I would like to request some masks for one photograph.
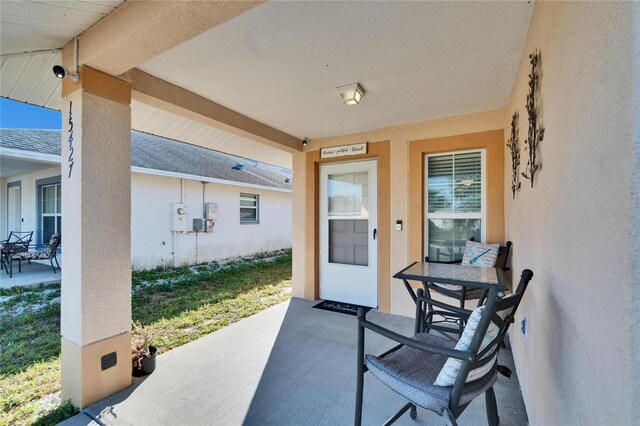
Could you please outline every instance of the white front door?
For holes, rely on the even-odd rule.
[[[378,299],[377,194],[377,160],[322,165],[320,169],[320,222],[319,226],[320,254],[320,298],[325,299],[374,307],[378,306]]]
[[[8,233],[12,231],[21,231],[21,186],[12,186],[8,188],[8,210],[7,208],[8,216],[7,221]]]

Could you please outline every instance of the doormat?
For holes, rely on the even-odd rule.
[[[359,305],[333,301],[329,300],[325,300],[313,306],[313,308],[329,311],[336,312],[356,316],[358,309],[363,309],[365,313],[372,309],[371,307],[367,307]]]

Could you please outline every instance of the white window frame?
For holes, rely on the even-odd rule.
[[[469,150],[463,150],[424,154],[424,176],[423,174],[424,190],[423,194],[424,200],[423,222],[424,234],[423,252],[426,256],[429,252],[429,230],[428,221],[431,219],[481,219],[481,242],[485,243],[486,234],[486,149],[471,149]],[[428,158],[441,156],[462,154],[467,153],[474,153],[479,151],[481,155],[481,210],[480,214],[476,213],[429,213],[428,196]]]
[[[40,237],[42,240],[42,244],[46,245],[50,242],[44,239],[44,217],[54,217],[54,233],[59,233],[60,231],[58,228],[58,217],[62,218],[62,213],[58,209],[57,201],[58,197],[58,192],[61,191],[61,184],[59,181],[58,183],[44,184],[40,186],[40,204],[41,208],[40,215]],[[55,213],[44,213],[44,189],[53,186],[55,189]]]
[[[251,206],[242,206],[241,203],[238,210],[240,215],[241,209],[246,208],[255,209],[256,213],[256,217],[255,220],[251,219],[252,220],[243,219],[240,216],[240,224],[260,224],[260,198],[259,194],[244,193],[240,193],[240,200],[242,201],[243,197],[247,198],[250,197],[252,198],[255,197],[255,203],[256,203],[255,207]]]

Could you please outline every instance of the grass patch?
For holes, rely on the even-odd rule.
[[[187,267],[164,269],[132,273],[132,312],[134,321],[139,321],[154,336],[152,342],[163,353],[290,298],[291,286],[291,252],[287,251],[271,255],[263,255],[245,259]],[[19,424],[53,425],[73,415],[75,411],[71,405],[61,402],[57,396],[60,389],[60,284],[50,284],[29,288],[0,289],[0,349],[0,426]]]

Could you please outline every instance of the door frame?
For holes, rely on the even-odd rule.
[[[377,214],[378,210],[378,182],[377,178],[378,162],[376,158],[353,161],[347,158],[346,161],[320,165],[320,194],[322,194],[323,180],[328,178],[330,173],[334,173],[330,168],[343,168],[335,173],[346,173],[357,171],[370,171],[372,179],[375,192],[371,193],[371,187],[369,187],[369,203],[375,204],[375,211],[371,211],[367,220],[368,262],[366,266],[369,270],[367,274],[374,270],[375,288],[375,302],[372,304],[356,301],[343,300],[329,297],[331,299],[378,308],[378,264],[379,260],[377,230],[379,226]],[[329,242],[328,209],[326,193],[325,197],[319,198],[319,232],[318,245],[320,249],[319,256],[319,292],[322,293],[323,275],[323,268],[329,267]],[[362,268],[362,266],[349,264],[335,264],[334,268],[341,269],[348,275],[353,267]],[[371,237],[373,232],[377,233],[375,237]],[[325,285],[329,284],[324,280]],[[325,268],[324,272],[328,272]]]
[[[7,200],[6,207],[7,205],[6,220],[6,228],[7,226],[6,234],[8,238],[10,232],[13,231],[10,227],[9,218],[9,213],[10,209],[9,207],[10,193],[10,189],[17,186],[20,190],[19,206],[20,214],[19,213],[20,219],[20,231],[22,226],[22,189],[21,180],[17,181],[9,182],[7,184]]]
[[[319,165],[328,163],[357,161],[367,159],[378,159],[378,165],[378,309],[383,312],[390,312],[390,234],[391,230],[390,209],[390,141],[386,141],[369,142],[367,154],[351,156],[347,159],[345,157],[321,159],[319,150],[305,152],[305,184],[304,191],[306,223],[304,229],[306,246],[299,249],[305,250],[304,269],[310,273],[305,274],[304,293],[306,298],[315,300],[319,298],[319,198],[320,180]],[[361,141],[350,141],[350,143],[356,143]]]

